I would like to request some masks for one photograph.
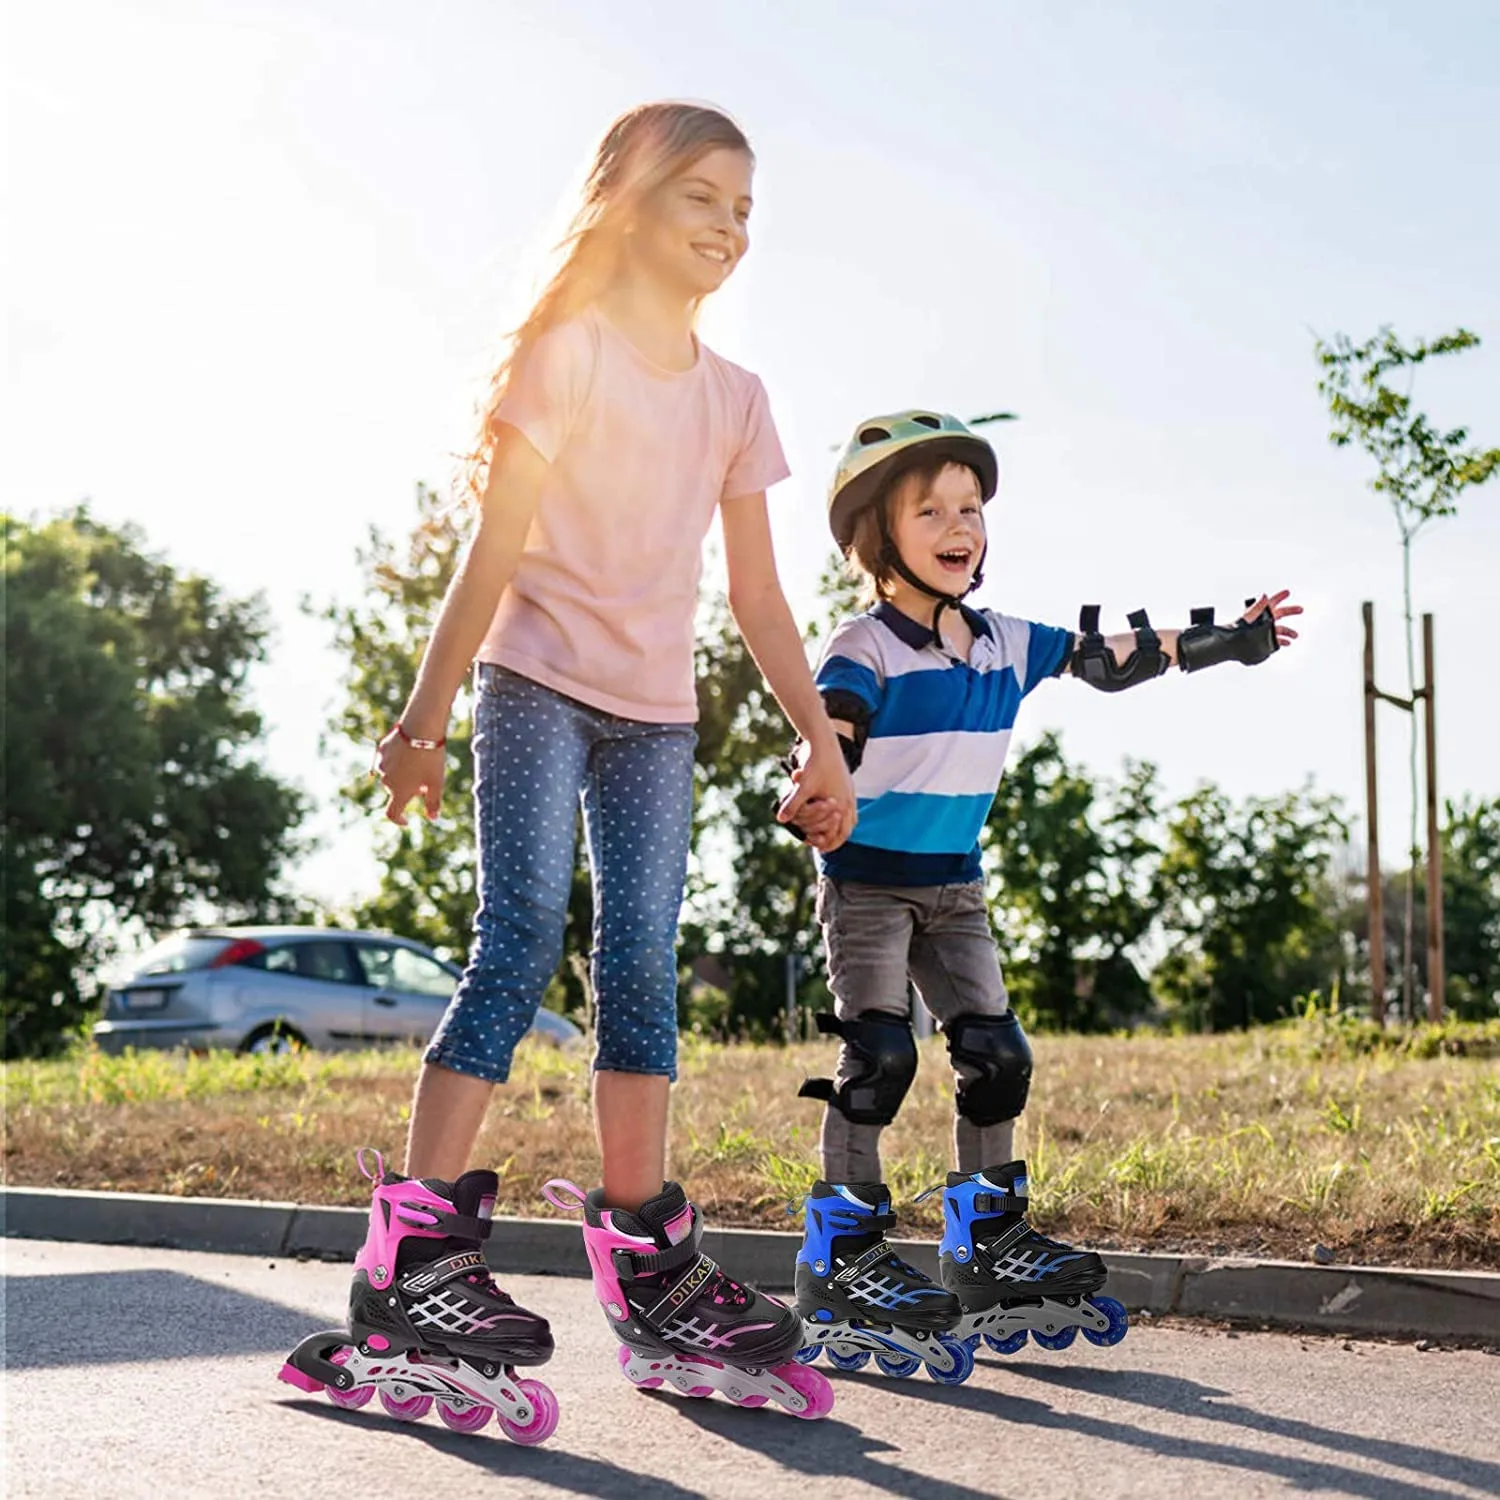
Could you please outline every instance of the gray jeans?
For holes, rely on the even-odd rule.
[[[940,1027],[961,1015],[1004,1015],[1008,1003],[981,882],[946,886],[896,887],[821,878],[817,893],[817,915],[824,934],[829,984],[840,1019],[851,1019],[872,1011],[909,1015],[908,984],[914,981],[923,1002]],[[829,1104],[822,1125],[823,1176],[831,1182],[880,1181],[879,1126],[855,1124]],[[954,1150],[958,1171],[971,1172],[1010,1161],[1013,1151],[1014,1121],[981,1128],[954,1113]],[[839,1087],[859,1072],[858,1063],[843,1046],[834,1083]]]

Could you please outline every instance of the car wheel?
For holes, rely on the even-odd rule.
[[[246,1038],[239,1049],[241,1053],[255,1055],[279,1055],[305,1050],[308,1045],[306,1038],[294,1028],[281,1021],[258,1029]]]

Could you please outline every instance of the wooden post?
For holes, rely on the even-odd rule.
[[[1367,811],[1367,884],[1372,1016],[1377,1024],[1383,1025],[1385,1017],[1386,977],[1384,942],[1383,892],[1378,841],[1378,797],[1376,759],[1376,692],[1374,668],[1373,604],[1367,600],[1362,606],[1364,630],[1364,722]]]
[[[1424,671],[1427,842],[1428,846],[1427,873],[1428,1020],[1441,1022],[1444,1007],[1445,983],[1442,879],[1442,853],[1438,821],[1434,674],[1434,634],[1432,613],[1424,613],[1422,618]]]

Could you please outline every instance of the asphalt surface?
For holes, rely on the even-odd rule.
[[[1084,1344],[1052,1355],[1034,1347],[1007,1359],[985,1353],[965,1386],[832,1372],[838,1401],[822,1422],[635,1389],[617,1372],[615,1346],[583,1280],[517,1277],[508,1289],[552,1320],[560,1353],[540,1372],[561,1401],[562,1419],[551,1441],[534,1449],[509,1443],[494,1424],[475,1436],[449,1432],[435,1417],[399,1424],[377,1406],[347,1413],[275,1380],[283,1356],[304,1334],[340,1322],[349,1273],[343,1266],[169,1251],[5,1240],[5,1492],[12,1497],[330,1496],[384,1492],[440,1498],[481,1489],[486,1496],[728,1497],[821,1496],[972,1500],[976,1497],[1170,1496],[1204,1500],[1309,1493],[1324,1497],[1492,1496],[1500,1492],[1500,1358],[1477,1351],[1144,1324],[1110,1350]]]

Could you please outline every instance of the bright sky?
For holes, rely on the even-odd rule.
[[[1488,0],[1083,4],[651,0],[467,0],[36,0],[10,9],[11,133],[7,504],[44,513],[88,497],[101,518],[137,521],[175,563],[269,597],[278,629],[272,667],[257,680],[274,766],[320,797],[321,852],[299,873],[304,889],[344,901],[374,882],[368,829],[341,830],[316,740],[342,671],[298,599],[354,594],[354,550],[368,526],[404,529],[416,481],[444,482],[468,431],[472,401],[597,136],[622,107],[663,95],[712,99],[742,120],[759,154],[752,254],[704,322],[710,343],[764,376],[796,475],[771,496],[788,595],[805,616],[828,548],[822,503],[835,445],[861,415],[921,403],[966,414],[1009,407],[1024,420],[995,430],[1005,468],[982,603],[1066,625],[1092,600],[1116,627],[1142,602],[1163,625],[1210,601],[1226,616],[1259,589],[1290,585],[1309,609],[1300,646],[1252,674],[1233,667],[1108,699],[1063,681],[1030,699],[1021,738],[1056,725],[1071,755],[1110,773],[1125,754],[1157,760],[1173,793],[1211,776],[1237,796],[1280,791],[1310,778],[1362,808],[1359,601],[1375,600],[1380,683],[1400,692],[1399,555],[1393,518],[1366,489],[1364,459],[1329,447],[1310,346],[1315,332],[1435,334],[1463,323],[1489,343],[1420,379],[1416,392],[1436,421],[1500,443],[1500,202],[1492,179],[1500,125],[1500,14]],[[1493,599],[1500,560],[1500,483],[1418,543],[1416,605],[1437,613],[1441,793],[1500,794]],[[1382,710],[1383,835],[1397,860],[1405,811],[1404,725]]]

